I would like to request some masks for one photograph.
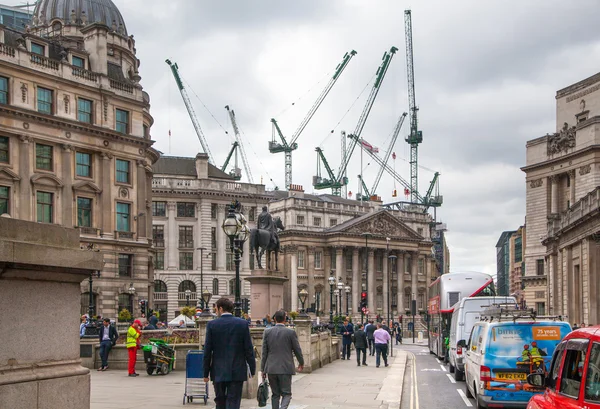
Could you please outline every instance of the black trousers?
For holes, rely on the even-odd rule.
[[[376,354],[376,366],[379,367],[380,365],[380,358],[383,357],[384,364],[388,366],[387,357],[388,349],[388,345],[386,344],[381,344],[377,343],[379,344],[375,344]]]
[[[361,353],[362,351],[362,363],[365,364],[366,364],[366,348],[356,348],[357,359],[357,363],[360,364],[361,364],[361,358],[360,360]]]
[[[292,374],[268,374],[268,379],[272,394],[271,401],[272,405],[272,409],[287,409],[291,400],[292,392]]]
[[[102,362],[101,367],[107,367],[108,365],[108,356],[110,351],[112,347],[112,344],[110,340],[103,340],[100,345],[100,351],[99,351],[101,359]]]
[[[342,358],[345,358],[350,359],[351,351],[351,344],[349,343],[347,344],[343,344],[342,347]]]
[[[214,382],[215,398],[216,409],[239,409],[241,404],[243,381],[233,381],[231,382]]]
[[[369,354],[372,355],[374,355],[375,352],[374,347],[374,339],[368,339]]]

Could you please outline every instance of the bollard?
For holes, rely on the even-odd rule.
[[[423,342],[423,333],[424,332],[420,331],[418,333],[418,342]]]

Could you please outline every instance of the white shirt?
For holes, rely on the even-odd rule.
[[[110,330],[110,326],[103,326],[102,331],[103,329],[103,334],[102,341],[109,340],[110,340],[110,335],[109,337]]]

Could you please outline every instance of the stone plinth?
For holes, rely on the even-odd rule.
[[[256,269],[251,272],[251,276],[244,279],[251,283],[251,309],[253,320],[261,319],[267,315],[272,316],[278,310],[283,309],[283,285],[288,279],[281,271],[271,271],[264,269]]]
[[[0,339],[0,408],[43,408],[84,409],[90,407],[90,385],[89,370],[81,366],[79,333],[80,283],[88,278],[91,273],[103,268],[101,253],[81,250],[79,242],[79,231],[58,226],[4,218],[0,218]],[[40,334],[41,322],[52,323],[46,329],[46,335]]]

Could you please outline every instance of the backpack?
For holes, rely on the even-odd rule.
[[[267,401],[269,397],[269,384],[267,380],[266,379],[258,386],[257,395],[258,406],[261,407],[265,407],[267,403]]]

